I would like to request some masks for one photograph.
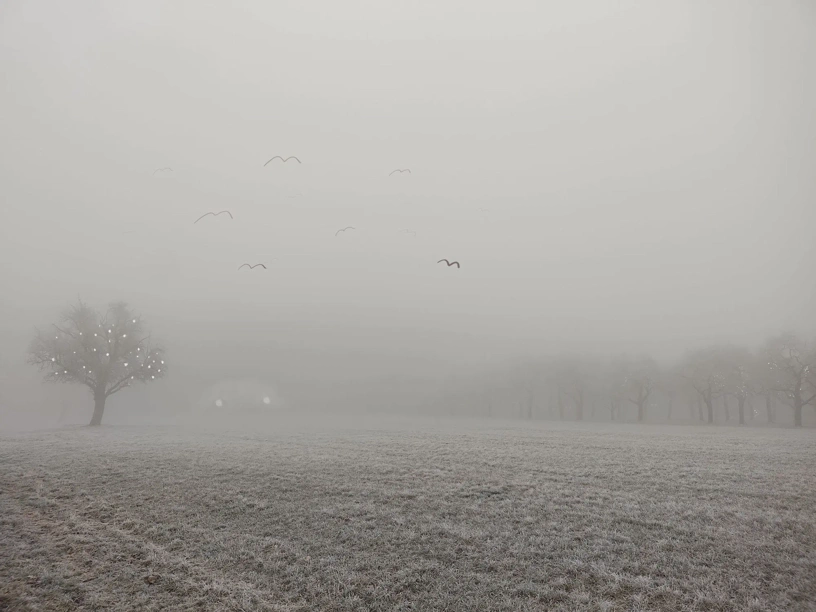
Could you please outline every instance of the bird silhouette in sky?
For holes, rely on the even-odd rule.
[[[268,163],[276,159],[280,159],[284,163],[291,159],[297,160],[296,161],[300,164],[302,163],[297,157],[293,156],[288,157],[284,159],[282,156],[275,156],[269,160],[264,164],[264,168]]]
[[[438,263],[444,262],[446,263],[448,267],[455,265],[459,268],[461,267],[458,261],[453,261],[451,262],[446,259],[442,259],[437,262]]]
[[[197,219],[194,223],[195,224],[199,221],[205,217],[209,215],[217,216],[225,213],[229,215],[231,219],[235,219],[234,218],[231,213],[227,210],[223,210],[216,213],[214,212],[209,212],[203,215]]]
[[[401,173],[406,172],[411,173],[411,170],[409,169],[394,169],[388,176],[394,175],[393,174],[398,172]]]
[[[339,230],[335,233],[335,237],[336,236],[340,233],[350,229],[353,230],[357,229],[351,226],[349,226]]]
[[[254,265],[252,265],[248,263],[245,263],[240,266],[239,266],[238,270],[239,270],[245,266],[247,266],[251,269],[255,269],[254,268],[259,266],[265,268],[263,269],[267,269],[265,265],[263,263],[259,263]]]

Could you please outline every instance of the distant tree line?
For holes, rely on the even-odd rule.
[[[791,415],[794,426],[802,427],[805,407],[816,407],[816,343],[809,343],[795,334],[785,333],[769,339],[757,350],[731,345],[712,346],[688,352],[679,362],[663,368],[649,355],[630,356],[622,355],[604,359],[572,354],[520,359],[501,368],[486,369],[468,377],[459,376],[443,385],[433,408],[453,414],[570,420],[600,420],[649,422],[670,421],[747,424],[751,422],[776,423],[780,409]],[[790,415],[783,418],[790,423]]]

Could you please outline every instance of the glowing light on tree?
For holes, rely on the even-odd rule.
[[[154,371],[149,363],[156,363],[164,353],[162,347],[154,347],[149,344],[150,336],[142,333],[142,322],[133,317],[124,303],[111,304],[105,313],[98,313],[81,302],[67,310],[59,324],[53,326],[58,330],[54,336],[38,333],[32,342],[29,351],[29,362],[45,370],[46,380],[53,382],[76,382],[87,386],[94,396],[95,408],[91,425],[100,424],[106,398],[132,383],[131,381],[149,382],[166,376],[166,367]],[[116,343],[112,337],[106,338],[110,345],[105,351],[105,361],[97,356],[103,351],[96,342],[100,332],[111,334],[117,329]],[[84,342],[85,331],[93,334],[94,340]],[[127,327],[127,320],[133,321],[133,326]],[[121,333],[124,327],[129,333]]]

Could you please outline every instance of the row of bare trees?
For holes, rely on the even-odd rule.
[[[791,410],[795,427],[802,427],[804,407],[816,405],[816,343],[809,343],[794,334],[787,333],[769,339],[756,350],[730,345],[712,346],[688,352],[681,361],[664,368],[648,355],[633,357],[622,355],[607,359],[565,354],[549,357],[521,359],[503,368],[484,370],[464,380],[460,377],[444,387],[439,397],[440,407],[455,413],[479,413],[489,416],[516,416],[521,418],[598,419],[647,421],[678,419],[715,423],[717,411],[722,411],[725,423],[735,420],[740,424],[759,419],[774,423],[778,405],[787,405]]]

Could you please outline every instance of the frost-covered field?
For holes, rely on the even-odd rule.
[[[513,423],[447,424],[396,422],[377,426],[350,425],[344,429],[288,426],[271,433],[189,431],[103,427],[0,436],[0,610],[134,609],[281,610],[816,610],[816,431],[705,428],[607,427]]]

